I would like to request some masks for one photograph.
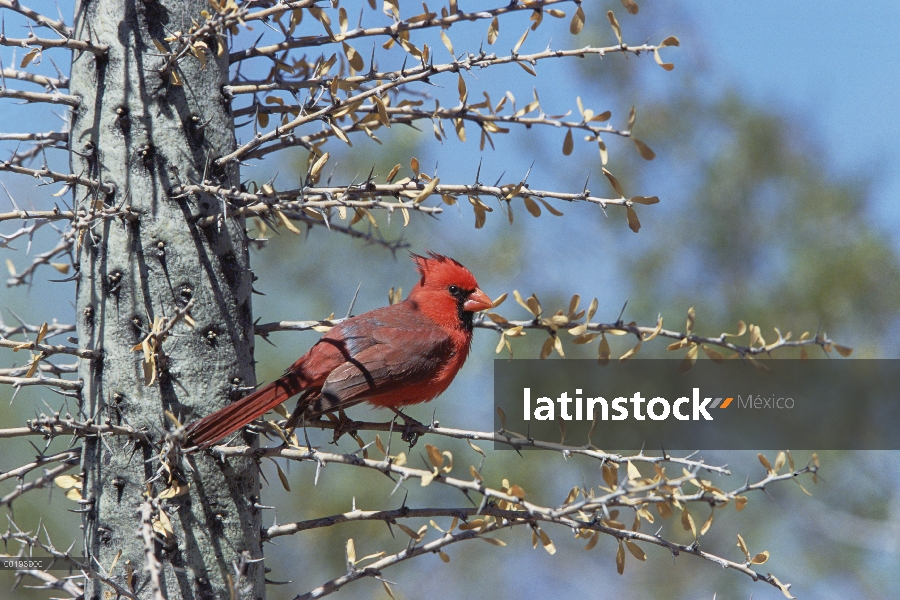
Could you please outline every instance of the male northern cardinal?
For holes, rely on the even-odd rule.
[[[296,394],[301,394],[296,414],[314,416],[334,409],[343,408],[365,401],[373,405],[393,408],[428,401],[442,393],[450,384],[465,361],[471,345],[473,313],[492,307],[491,299],[478,288],[477,281],[468,269],[451,258],[430,252],[428,257],[411,254],[421,278],[407,298],[400,303],[370,311],[343,321],[328,332],[280,378],[245,397],[187,426],[187,444],[206,447],[240,428]]]

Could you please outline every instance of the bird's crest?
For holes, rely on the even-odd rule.
[[[431,251],[426,251],[428,256],[423,256],[410,252],[411,259],[415,262],[416,268],[421,276],[419,286],[425,286],[426,280],[441,286],[454,284],[466,289],[477,289],[477,283],[471,272],[464,266],[454,259]]]

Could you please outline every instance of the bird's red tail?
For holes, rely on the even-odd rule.
[[[247,396],[209,415],[187,425],[187,446],[207,447],[252,421],[301,391],[304,387],[299,378],[289,373],[274,382],[270,383]]]

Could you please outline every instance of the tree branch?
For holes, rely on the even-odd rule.
[[[526,4],[515,2],[502,7],[482,11],[460,12],[439,18],[437,16],[412,22],[408,19],[397,21],[389,26],[355,29],[334,36],[326,35],[295,38],[273,45],[258,47],[254,46],[231,54],[229,59],[232,63],[255,57],[271,55],[288,49],[313,47],[371,36],[387,36],[396,39],[401,32],[433,28],[438,27],[446,29],[459,22],[492,19],[503,14],[525,10],[539,10],[545,7],[573,0],[537,0]]]
[[[37,547],[51,555],[52,557],[76,568],[82,572],[84,577],[95,579],[107,585],[119,595],[132,600],[138,600],[137,596],[130,590],[116,583],[113,579],[98,572],[89,565],[74,560],[68,553],[58,550],[50,541],[45,527],[45,533],[48,537],[48,543],[41,542],[38,538],[21,531],[8,531],[0,536],[2,541],[14,540],[30,548]]]
[[[62,104],[74,107],[79,107],[81,100],[78,96],[62,94],[58,92],[46,93],[16,90],[11,90],[4,87],[0,87],[0,98],[8,98],[25,100],[30,103],[35,103],[39,102],[55,104]]]
[[[677,347],[670,347],[671,350],[704,344],[721,347],[735,352],[742,357],[768,354],[777,349],[791,347],[819,346],[828,351],[837,344],[823,333],[804,339],[790,340],[783,336],[768,345],[758,338],[748,345],[742,345],[729,341],[728,337],[741,337],[734,334],[723,333],[716,337],[707,336],[662,329],[660,321],[656,327],[640,326],[633,323],[601,323],[567,318],[559,313],[549,318],[536,318],[529,320],[508,320],[494,313],[476,315],[473,321],[473,327],[493,330],[502,334],[508,333],[512,335],[524,330],[540,330],[554,336],[558,335],[558,330],[562,327],[568,328],[574,340],[585,332],[604,333],[613,332],[618,333],[625,332],[633,335],[641,341],[648,341],[658,336],[677,340],[682,343]],[[256,334],[265,337],[276,331],[306,331],[324,327],[331,327],[340,323],[343,319],[330,320],[282,321],[259,324],[255,327]]]
[[[12,348],[14,351],[25,350],[34,350],[48,356],[56,354],[62,354],[76,356],[80,358],[91,359],[99,356],[95,351],[87,349],[82,349],[69,346],[59,345],[36,344],[30,341],[18,341],[6,339],[0,339],[0,347]]]
[[[418,81],[422,81],[446,72],[456,72],[514,62],[534,64],[540,60],[573,56],[582,57],[592,54],[603,56],[609,53],[632,53],[637,54],[657,50],[658,46],[646,45],[631,47],[624,45],[603,48],[587,47],[577,50],[554,51],[550,50],[528,55],[517,54],[505,57],[498,57],[494,55],[483,55],[477,56],[470,54],[464,59],[441,65],[424,64],[411,69],[402,71],[400,75],[372,88],[300,116],[284,125],[278,126],[274,130],[264,134],[259,133],[250,141],[244,144],[231,153],[218,159],[215,164],[222,166],[241,161],[259,147],[307,123],[333,116],[340,111],[345,111],[347,107],[376,95],[380,96],[392,88]],[[387,79],[387,74],[371,74],[361,79],[368,81],[376,79]]]
[[[476,123],[488,134],[495,133],[502,133],[508,130],[499,128],[496,124],[519,125],[529,128],[536,125],[589,131],[594,137],[603,134],[611,134],[628,138],[632,137],[631,131],[615,129],[611,126],[593,126],[588,122],[564,121],[545,116],[529,117],[510,115],[482,114],[468,106],[449,109],[437,108],[432,111],[415,109],[407,105],[402,107],[383,107],[392,124],[411,125],[420,120],[461,120]],[[325,127],[316,133],[300,136],[288,134],[281,137],[278,143],[268,145],[247,155],[247,160],[256,159],[287,148],[299,146],[309,149],[317,142],[338,136],[332,128]],[[345,134],[374,131],[380,129],[383,124],[377,116],[380,109],[374,106],[359,106],[354,112],[369,115],[342,129]],[[255,104],[234,111],[235,117],[263,114],[285,114],[296,111],[296,107],[288,106]],[[435,134],[447,138],[442,126],[440,130],[435,129]]]
[[[79,461],[70,461],[62,464],[50,470],[46,470],[44,475],[29,482],[25,483],[24,482],[7,495],[0,498],[0,504],[10,505],[11,502],[32,490],[42,488],[52,483],[55,478],[65,472],[79,465]]]
[[[22,577],[29,576],[40,581],[44,582],[44,586],[30,586],[36,589],[55,590],[60,590],[64,591],[74,598],[79,599],[84,597],[83,588],[74,583],[71,579],[67,577],[62,579],[57,578],[47,572],[33,569],[16,570],[17,577]]]
[[[29,333],[34,334],[38,334],[44,326],[32,325],[24,323],[16,327],[8,326],[0,318],[0,338],[8,338],[15,335],[21,335]],[[47,324],[47,331],[42,339],[48,339],[61,334],[75,332],[75,325],[54,323]]]
[[[155,537],[153,523],[159,510],[156,499],[141,503],[141,523],[139,534],[143,542],[144,558],[144,570],[149,574],[150,586],[150,592],[153,600],[166,600],[162,590],[162,566],[155,553]]]
[[[42,133],[0,133],[0,141],[50,141],[66,143],[68,142],[68,134],[65,132],[46,132]]]
[[[565,457],[580,455],[606,462],[622,465],[628,462],[650,464],[670,463],[723,475],[732,474],[726,467],[711,465],[702,460],[674,457],[668,454],[659,457],[641,454],[629,456],[606,452],[597,449],[591,444],[578,446],[549,442],[517,436],[503,430],[487,432],[443,427],[436,422],[429,425],[410,423],[403,428],[411,433],[419,435],[435,435],[455,439],[490,442],[505,445],[517,449],[534,449],[560,452]],[[398,426],[393,422],[369,422],[353,421],[349,424],[345,422],[337,422],[326,419],[305,422],[306,427],[316,429],[344,430],[348,427],[355,431],[372,431],[393,432],[398,430]]]
[[[0,482],[13,478],[22,478],[33,470],[42,466],[57,462],[76,464],[80,459],[81,453],[79,448],[70,450],[66,450],[50,456],[41,456],[32,462],[6,472],[0,473]]]
[[[29,283],[33,278],[35,271],[42,265],[49,264],[53,259],[59,255],[69,252],[74,244],[73,236],[67,235],[63,235],[59,244],[52,249],[36,256],[32,262],[26,269],[21,272],[15,273],[7,280],[7,287],[13,287]]]
[[[47,178],[55,182],[61,182],[73,185],[78,185],[107,194],[115,193],[115,186],[69,173],[61,173],[52,171],[45,165],[39,170],[18,166],[9,161],[0,162],[0,171],[7,171],[24,175],[28,175],[41,180]],[[40,218],[51,218],[50,214],[59,216],[63,211],[17,211],[13,213],[0,214],[0,220],[15,218],[35,218],[19,215],[40,215]]]
[[[76,421],[71,415],[63,418],[58,414],[51,416],[43,415],[28,421],[26,426],[6,429],[0,429],[0,439],[38,435],[44,437],[52,437],[60,435],[72,435],[84,437],[95,437],[107,434],[125,437],[152,446],[152,439],[146,432],[137,430],[127,425],[115,425],[108,418],[101,424],[94,423],[93,420],[83,421]]]
[[[27,378],[23,377],[16,377],[0,376],[0,384],[7,384],[17,388],[31,386],[42,386],[53,387],[68,391],[80,391],[83,386],[83,382],[61,379],[46,378],[41,376]]]
[[[233,216],[242,215],[263,215],[275,210],[327,209],[339,207],[394,210],[405,209],[431,214],[441,213],[442,209],[438,207],[428,207],[411,201],[392,203],[385,203],[379,200],[359,200],[359,198],[387,195],[400,198],[401,192],[406,191],[408,196],[414,192],[418,193],[421,189],[414,184],[397,186],[393,192],[382,191],[385,187],[372,184],[351,185],[345,188],[339,187],[309,187],[270,194],[241,192],[220,186],[207,184],[180,185],[172,190],[173,195],[196,193],[203,193],[234,201],[238,203],[231,213]]]
[[[68,37],[72,35],[72,29],[63,22],[59,20],[53,20],[23,5],[17,0],[0,0],[0,8],[10,9],[23,15],[40,25],[48,27],[64,37]]]
[[[38,38],[33,34],[29,34],[28,38],[7,38],[4,33],[0,33],[0,46],[31,48],[35,47],[44,49],[65,48],[74,51],[85,51],[90,52],[98,56],[104,56],[108,53],[109,46],[105,44],[95,45],[89,41],[77,40],[69,37],[65,37],[58,39],[52,39]]]
[[[350,226],[346,226],[313,217],[304,212],[287,209],[279,209],[282,214],[291,221],[298,221],[304,223],[308,228],[317,227],[323,227],[329,230],[382,247],[393,252],[407,248],[411,245],[401,239],[393,240],[388,240],[382,237],[380,232],[377,236],[374,232],[365,232],[354,229]],[[197,224],[202,227],[221,226],[227,214],[223,212],[198,220]],[[236,210],[230,214],[259,214]]]
[[[750,560],[742,564],[700,550],[697,539],[690,545],[677,544],[658,536],[629,530],[609,516],[608,508],[615,506],[640,510],[653,503],[680,506],[689,502],[703,503],[713,506],[726,504],[747,489],[762,489],[771,482],[789,480],[806,473],[815,473],[818,467],[814,458],[807,467],[779,475],[771,469],[764,479],[753,486],[743,486],[732,493],[724,493],[711,485],[697,480],[695,471],[673,479],[658,475],[654,480],[629,473],[627,479],[618,483],[615,488],[601,488],[603,495],[595,496],[592,490],[573,490],[564,504],[555,508],[536,505],[525,500],[523,490],[514,486],[498,490],[486,487],[476,474],[471,482],[450,477],[435,464],[432,470],[415,469],[395,464],[396,457],[386,457],[380,462],[349,454],[341,455],[300,448],[253,449],[246,447],[231,448],[218,446],[210,451],[219,456],[281,457],[299,461],[310,460],[320,464],[337,463],[372,469],[401,478],[397,486],[407,479],[420,479],[423,485],[441,483],[467,493],[474,492],[482,494],[481,506],[466,514],[488,517],[456,533],[440,530],[444,535],[439,539],[417,547],[423,536],[421,530],[405,551],[377,560],[360,570],[355,567],[355,560],[348,558],[350,572],[296,598],[315,598],[330,594],[349,582],[362,577],[379,575],[382,569],[425,552],[435,552],[447,544],[482,536],[500,529],[525,524],[533,526],[539,521],[560,524],[584,536],[585,531],[603,533],[628,542],[645,542],[666,548],[676,555],[685,552],[735,570],[784,590],[788,589],[772,575],[763,575],[752,570]],[[340,515],[268,529],[266,535],[286,535],[307,529],[350,520],[376,519],[394,522],[398,516],[389,512],[374,512],[366,514]],[[681,488],[688,483],[698,486],[698,493],[684,494]],[[445,509],[448,516],[459,516],[454,509]],[[545,547],[553,542],[541,535]],[[501,511],[494,516],[495,507]]]
[[[7,78],[25,81],[52,89],[66,89],[68,86],[68,77],[55,78],[29,72],[7,68],[3,68],[0,72],[1,79]],[[5,0],[0,0],[1,5]]]
[[[57,376],[67,374],[77,373],[78,369],[77,363],[62,365],[58,365],[51,363],[41,362],[38,366],[38,372],[45,373]],[[23,377],[31,368],[31,364],[27,364],[20,367],[0,368],[0,376]]]

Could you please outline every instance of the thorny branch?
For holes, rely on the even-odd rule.
[[[32,143],[30,148],[16,151],[10,158],[10,164],[14,166],[21,166],[27,164],[39,155],[44,155],[46,149],[58,149],[65,150],[66,146],[62,143],[52,140],[45,140]]]
[[[68,37],[72,35],[72,30],[63,21],[51,19],[23,5],[17,0],[0,0],[0,9],[4,8],[12,10],[25,16],[38,24],[49,28],[53,30],[64,37]]]
[[[4,87],[0,87],[0,98],[5,98],[20,99],[29,102],[41,102],[55,104],[62,104],[74,107],[78,107],[81,101],[80,97],[64,94],[58,92],[48,93],[14,90],[8,89]]]
[[[44,133],[22,133],[18,134],[6,133],[0,133],[0,141],[36,141],[34,142],[48,141],[66,143],[68,140],[68,134],[65,132],[46,132]]]
[[[368,80],[387,79],[383,83],[349,97],[341,102],[337,97],[335,102],[312,112],[308,112],[284,124],[265,134],[259,133],[250,141],[241,146],[231,153],[218,159],[215,164],[222,166],[238,162],[244,159],[254,150],[309,122],[333,117],[335,113],[339,114],[350,106],[374,96],[380,96],[393,88],[418,81],[425,81],[432,77],[443,73],[489,67],[502,64],[517,63],[535,64],[544,59],[575,56],[582,57],[593,54],[601,56],[611,53],[632,53],[636,55],[646,52],[653,52],[658,50],[661,46],[645,45],[633,47],[622,45],[603,48],[587,47],[577,50],[552,50],[526,55],[512,55],[504,57],[469,54],[466,58],[443,64],[424,64],[401,72],[396,76],[391,78],[388,74],[371,74]]]
[[[42,265],[50,264],[53,259],[60,255],[69,253],[74,244],[73,236],[69,235],[63,235],[58,245],[52,249],[37,255],[28,267],[26,267],[23,271],[14,273],[7,281],[7,286],[12,287],[29,283],[32,279],[35,271]]]
[[[460,22],[491,19],[507,13],[526,10],[535,11],[552,5],[571,2],[573,0],[540,0],[527,3],[512,2],[502,7],[487,10],[470,12],[459,12],[441,17],[429,12],[430,18],[420,19],[416,21],[404,20],[395,21],[392,25],[388,26],[355,29],[336,35],[307,36],[299,38],[292,38],[280,43],[262,47],[254,46],[231,54],[229,59],[232,63],[260,56],[270,56],[289,49],[313,47],[367,37],[378,36],[385,36],[395,39],[403,32],[432,28],[446,29]]]
[[[157,518],[160,509],[156,500],[150,500],[141,504],[141,524],[139,533],[143,542],[144,558],[144,570],[149,573],[150,583],[150,590],[153,600],[166,600],[162,590],[162,565],[156,555],[155,544],[154,522]]]
[[[74,598],[79,599],[84,597],[83,589],[68,577],[60,579],[47,572],[36,569],[23,569],[16,572],[18,578],[31,577],[45,583],[41,586],[29,586],[36,589],[55,590],[60,590],[64,591]]]
[[[80,391],[83,386],[82,382],[64,379],[47,378],[42,376],[30,377],[18,377],[0,376],[0,384],[4,384],[11,385],[16,388],[32,386],[44,386],[57,388],[66,391]]]
[[[79,461],[68,461],[51,469],[45,471],[44,475],[29,482],[24,482],[18,486],[11,492],[0,498],[0,505],[8,505],[21,496],[33,490],[42,488],[51,484],[56,477],[78,466]]]
[[[43,86],[51,90],[68,88],[68,78],[63,76],[56,78],[24,71],[6,68],[0,69],[0,83],[5,78],[15,79]]]
[[[36,460],[6,472],[0,473],[0,482],[8,479],[15,478],[22,479],[26,475],[35,469],[45,465],[57,462],[67,463],[77,463],[80,458],[80,449],[74,449],[64,451],[53,455],[45,456],[39,456]]]
[[[354,112],[371,116],[356,121],[351,125],[342,129],[345,134],[364,132],[368,134],[382,123],[377,119],[373,119],[382,109],[388,117],[391,125],[401,124],[410,125],[420,120],[462,120],[476,123],[488,133],[505,132],[497,124],[531,127],[537,125],[561,128],[585,130],[596,136],[602,133],[632,138],[631,131],[617,129],[610,126],[597,126],[585,121],[565,121],[545,116],[531,117],[511,115],[483,114],[469,107],[445,108],[437,108],[433,110],[416,109],[407,105],[400,107],[359,106]],[[315,144],[338,135],[334,129],[324,127],[320,131],[303,136],[285,135],[275,143],[248,154],[247,159],[259,158],[295,146],[311,149]],[[258,114],[286,114],[295,111],[296,107],[288,106],[254,104],[235,111],[235,117],[246,116],[254,116]],[[442,126],[435,125],[436,135],[446,136]]]
[[[684,348],[694,345],[711,345],[734,351],[740,356],[755,356],[768,354],[777,349],[785,347],[801,347],[815,345],[829,350],[837,344],[822,334],[806,339],[790,340],[784,335],[773,343],[757,345],[753,344],[745,345],[737,344],[727,339],[736,335],[724,333],[715,337],[675,331],[661,328],[661,321],[653,327],[621,322],[609,323],[601,323],[568,318],[564,321],[553,322],[552,318],[536,318],[529,320],[508,320],[498,315],[493,315],[497,320],[479,313],[473,320],[473,327],[493,330],[502,334],[507,333],[515,336],[526,330],[541,330],[555,337],[561,327],[577,330],[571,333],[574,339],[586,332],[602,333],[607,332],[632,334],[640,341],[648,341],[657,336],[678,340]],[[327,319],[303,321],[282,321],[259,324],[255,326],[255,333],[263,337],[278,331],[306,331],[311,330],[322,331],[339,323],[344,319]]]
[[[94,437],[106,435],[112,435],[124,437],[143,444],[152,445],[152,438],[147,432],[138,430],[128,425],[121,425],[115,424],[109,419],[105,419],[102,423],[96,422],[92,419],[80,421],[70,416],[63,417],[58,414],[52,416],[44,415],[27,421],[26,426],[6,429],[0,429],[0,439],[30,436],[40,436],[46,438],[51,438],[62,435],[70,435],[78,437]]]
[[[62,182],[71,185],[77,185],[111,195],[115,190],[115,186],[69,173],[62,173],[51,171],[46,165],[39,169],[33,169],[17,166],[9,161],[2,161],[0,165],[0,171],[6,171],[29,176],[42,180],[45,178],[55,182]],[[10,213],[0,214],[0,219],[17,218]],[[25,211],[24,214],[38,214],[42,211]],[[47,211],[58,215],[62,211]],[[22,215],[24,211],[16,211],[16,215]],[[44,218],[50,218],[46,215],[40,215]],[[29,218],[26,216],[19,216],[18,218]]]
[[[446,515],[464,519],[472,516],[483,517],[454,532],[456,520],[448,532],[438,528],[444,535],[439,539],[417,547],[424,537],[423,531],[409,533],[412,540],[405,551],[380,559],[357,571],[350,557],[350,572],[298,597],[315,598],[330,594],[349,582],[362,577],[379,575],[382,569],[424,552],[436,552],[445,545],[526,523],[534,528],[538,522],[561,524],[585,539],[602,532],[623,541],[648,543],[668,549],[674,554],[685,552],[746,574],[755,580],[762,580],[786,592],[788,588],[770,574],[764,575],[753,570],[749,556],[746,563],[734,562],[699,549],[697,533],[693,525],[686,527],[694,532],[695,540],[690,546],[674,543],[657,534],[647,534],[637,531],[641,519],[654,521],[647,508],[655,504],[660,514],[671,516],[673,507],[685,511],[688,503],[708,504],[711,508],[724,506],[751,490],[761,490],[774,482],[790,480],[807,473],[815,475],[818,469],[817,459],[814,455],[809,464],[799,469],[791,468],[787,473],[777,474],[779,468],[768,468],[766,476],[754,484],[747,483],[728,493],[697,477],[698,467],[680,477],[669,477],[657,465],[653,479],[629,470],[626,478],[620,481],[616,471],[610,479],[604,478],[609,487],[600,487],[602,494],[598,496],[591,490],[573,489],[563,504],[555,507],[538,505],[526,500],[524,490],[505,481],[500,490],[483,485],[483,479],[473,467],[471,481],[451,477],[447,474],[452,467],[443,467],[432,459],[428,469],[420,469],[404,466],[406,456],[388,456],[378,461],[352,454],[335,454],[308,448],[261,448],[216,446],[210,451],[221,457],[242,456],[256,458],[279,457],[297,461],[310,461],[322,466],[328,464],[344,464],[379,471],[400,484],[409,479],[420,480],[423,486],[437,483],[459,490],[472,502],[471,493],[483,497],[477,509],[422,509],[420,513],[404,507],[398,511],[362,511],[269,528],[264,534],[269,538],[348,521],[377,519],[395,524],[398,518]],[[635,524],[630,531],[619,522],[611,508],[635,510]],[[553,545],[542,533],[540,538],[545,547]],[[694,493],[683,489],[687,484],[698,488]]]
[[[531,189],[522,183],[502,186],[492,186],[480,184],[431,184],[424,180],[402,183],[379,184],[365,182],[344,187],[320,187],[310,186],[298,189],[271,193],[250,193],[208,184],[181,185],[172,191],[177,194],[192,193],[207,193],[232,202],[236,205],[229,211],[231,215],[258,216],[287,211],[314,211],[321,220],[329,217],[332,208],[347,208],[363,210],[382,209],[392,213],[399,210],[404,213],[404,221],[408,220],[408,210],[433,215],[442,212],[443,208],[426,206],[420,203],[432,195],[453,202],[459,196],[468,196],[471,202],[483,211],[493,210],[479,202],[478,196],[490,196],[502,201],[509,201],[515,198],[553,199],[568,202],[588,202],[604,209],[609,205],[632,207],[636,202],[645,203],[657,202],[657,198],[604,198],[591,195],[589,190],[579,193],[570,193]],[[201,225],[210,223],[220,218],[217,214],[202,221]],[[383,197],[395,198],[398,202],[384,202]],[[343,219],[348,217],[346,212],[339,216]],[[360,213],[348,213],[353,218]]]
[[[489,442],[506,445],[516,449],[535,449],[559,452],[565,457],[578,455],[616,464],[624,464],[628,462],[651,464],[671,463],[724,475],[731,475],[730,470],[724,467],[709,464],[701,460],[695,460],[689,457],[677,457],[667,454],[663,456],[651,456],[642,454],[627,456],[615,453],[609,453],[598,449],[589,444],[579,446],[550,442],[514,435],[504,430],[487,432],[443,427],[438,423],[426,424],[409,423],[403,428],[412,434],[423,435],[430,434],[455,439]],[[353,421],[349,423],[322,419],[306,423],[306,427],[313,429],[345,429],[350,426],[354,431],[378,431],[389,432],[396,431],[396,425],[391,422],[367,422]]]
[[[7,38],[4,33],[0,33],[0,46],[47,49],[64,48],[74,51],[82,52],[85,51],[90,52],[98,56],[105,56],[110,48],[105,44],[96,45],[87,40],[79,40],[66,37],[55,39],[51,39],[39,38],[33,34],[29,34],[28,38]]]
[[[195,193],[205,193],[236,202],[236,207],[229,213],[233,215],[258,215],[281,209],[298,210],[303,208],[316,209],[327,209],[342,206],[350,208],[385,209],[392,211],[399,209],[406,209],[431,214],[441,213],[441,208],[428,207],[412,201],[393,203],[385,203],[378,200],[360,200],[360,198],[387,196],[397,197],[415,192],[416,196],[422,190],[414,184],[394,186],[379,186],[372,184],[359,184],[344,188],[334,187],[312,187],[275,193],[271,195],[242,192],[219,186],[204,184],[178,186],[171,191],[176,195]]]
[[[42,362],[38,367],[38,371],[54,375],[72,374],[77,372],[78,368],[77,363],[65,365],[59,365],[51,363],[46,363]],[[30,370],[31,365],[25,365],[20,367],[0,368],[0,376],[22,377]]]
[[[30,549],[39,549],[52,557],[81,571],[84,578],[94,579],[107,585],[119,595],[132,600],[138,600],[137,596],[130,590],[120,585],[112,578],[99,572],[89,565],[74,560],[67,551],[62,551],[56,548],[50,540],[46,527],[44,527],[44,534],[48,541],[42,543],[39,538],[16,528],[16,532],[11,529],[16,525],[11,522],[11,528],[6,533],[0,534],[0,539],[6,543],[10,541],[15,541]],[[83,589],[81,593],[78,597],[83,597]],[[49,579],[40,578],[46,581]]]
[[[7,325],[0,318],[0,338],[8,338],[15,335],[34,334],[38,334],[41,330],[43,326],[34,325],[23,323],[15,327]],[[43,339],[48,339],[66,333],[70,333],[75,331],[75,326],[71,324],[60,324],[55,322],[47,324],[47,328],[45,333]]]

